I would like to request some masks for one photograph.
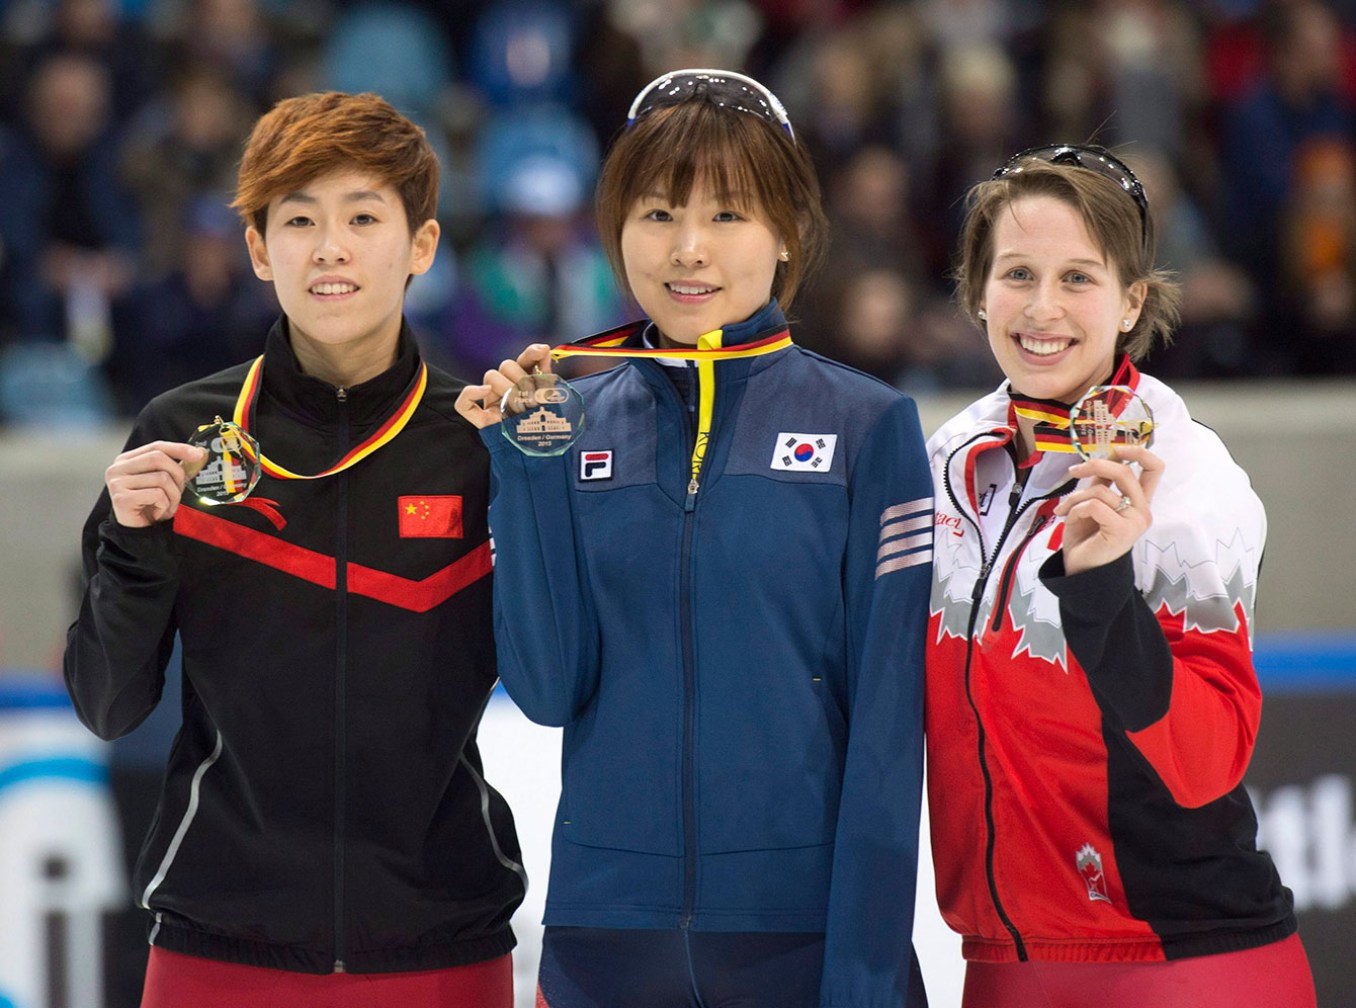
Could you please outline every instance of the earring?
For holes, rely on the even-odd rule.
[[[790,254],[788,250],[784,249],[779,252],[778,257],[780,261],[785,262],[790,262]]]
[[[1132,328],[1133,322],[1129,319],[1123,319],[1122,326],[1124,330],[1128,331]]]
[[[977,312],[977,317],[982,321],[987,321],[987,314],[985,310],[981,308]]]

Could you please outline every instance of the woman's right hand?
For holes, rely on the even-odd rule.
[[[207,458],[207,451],[202,447],[179,442],[155,441],[120,454],[105,472],[105,483],[110,495],[115,519],[119,524],[128,527],[147,527],[173,517],[179,506],[185,482],[201,469]]]
[[[547,373],[551,371],[550,346],[538,343],[527,346],[515,360],[503,360],[497,369],[486,371],[481,385],[466,385],[456,399],[455,407],[460,414],[478,428],[485,428],[503,420],[500,407],[505,395],[514,384],[534,371]]]

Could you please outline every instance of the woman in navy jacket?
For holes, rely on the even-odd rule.
[[[567,347],[532,346],[463,392],[458,408],[483,430],[497,484],[490,515],[497,548],[495,602],[501,678],[513,699],[537,722],[563,726],[563,788],[554,837],[539,1001],[555,1008],[607,1005],[911,1006],[925,1003],[911,948],[920,794],[922,663],[931,555],[932,495],[915,406],[894,388],[795,346],[784,312],[821,243],[823,220],[813,168],[775,97],[755,81],[720,70],[667,74],[642,91],[603,168],[598,195],[600,231],[615,270],[649,318]],[[588,417],[579,440],[562,457],[527,457],[499,435],[500,399],[527,371],[549,368],[552,354],[616,354],[626,362],[578,381]]]

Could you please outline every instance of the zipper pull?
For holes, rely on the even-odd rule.
[[[981,566],[978,577],[972,590],[972,603],[977,604],[981,599],[991,568],[991,563],[986,560]]]
[[[695,499],[699,489],[699,480],[694,476],[690,481],[687,488],[687,495],[685,501],[685,511],[692,511],[695,507]]]
[[[336,397],[339,402],[346,402],[347,398],[347,390],[343,387],[336,387]]]
[[[342,974],[346,973],[346,968],[344,963],[341,959],[336,959],[331,970],[335,974]]]

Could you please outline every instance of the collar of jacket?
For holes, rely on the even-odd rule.
[[[291,347],[286,316],[281,316],[271,329],[266,340],[262,379],[262,391],[291,413],[323,422],[332,422],[339,410],[338,388],[330,383],[303,372]],[[345,389],[345,405],[351,423],[357,426],[383,422],[407,392],[420,364],[420,355],[407,321],[402,319],[395,363],[386,371],[367,381]]]
[[[788,328],[788,324],[776,298],[772,298],[765,306],[743,321],[722,327],[721,347],[728,348],[758,342],[779,330]],[[642,324],[639,346],[659,348],[658,331],[651,320]],[[626,345],[631,345],[629,338]]]

